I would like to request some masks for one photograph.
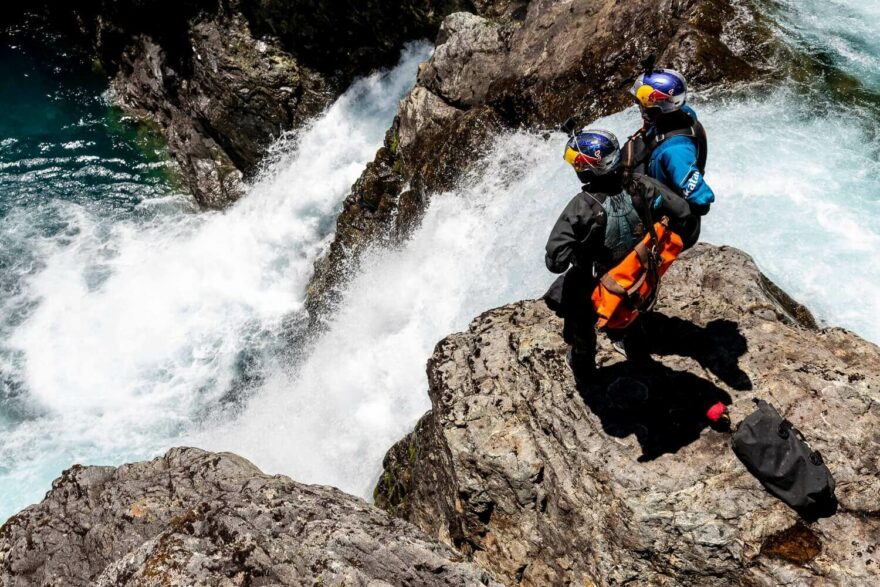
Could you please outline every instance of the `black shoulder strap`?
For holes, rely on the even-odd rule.
[[[642,131],[638,131],[628,139],[623,148],[622,158],[624,170],[628,174],[645,172],[641,168],[647,161],[650,157],[652,150],[647,144]]]
[[[697,165],[699,170],[702,175],[705,175],[706,164],[707,160],[708,150],[707,134],[704,127],[699,121],[695,121],[694,128],[696,132],[696,136],[698,149],[698,160]]]
[[[650,203],[646,203],[645,210],[645,218],[647,226],[647,229],[651,237],[652,242],[652,246],[656,246],[659,241],[657,234],[655,229],[653,216]]]
[[[653,137],[647,150],[649,156],[661,143],[670,138],[677,136],[687,136],[696,140],[698,153],[697,166],[701,174],[705,175],[705,170],[707,158],[707,151],[708,149],[706,132],[702,124],[695,119],[692,126],[667,132],[668,133],[658,134]]]
[[[655,134],[650,142],[651,151],[652,150],[656,149],[661,143],[670,138],[678,136],[686,136],[694,138],[698,137],[697,136],[695,125],[684,128],[674,130],[664,133]]]

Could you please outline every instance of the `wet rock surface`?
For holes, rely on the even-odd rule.
[[[334,488],[304,485],[282,476],[267,476],[246,460],[227,453],[216,454],[195,449],[177,448],[152,461],[113,467],[72,467],[57,480],[43,502],[23,510],[0,528],[0,585],[7,587],[31,585],[353,585],[402,585],[423,586],[498,585],[484,572],[408,524]]]
[[[273,43],[254,39],[244,19],[236,15],[199,17],[191,23],[188,32],[192,53],[186,73],[171,65],[167,51],[149,37],[143,36],[123,53],[119,70],[112,82],[115,101],[130,113],[155,122],[163,129],[171,152],[181,167],[187,186],[204,208],[220,209],[237,200],[244,194],[243,177],[256,169],[267,148],[284,131],[298,126],[325,108],[336,94],[321,75],[298,64],[296,60]]]
[[[489,139],[506,128],[556,128],[571,115],[585,122],[628,106],[632,102],[627,92],[639,71],[639,61],[654,52],[660,64],[682,70],[695,90],[724,82],[752,79],[771,70],[772,43],[762,24],[746,5],[725,0],[646,1],[618,0],[536,0],[475,2],[475,11],[451,14],[444,21],[437,36],[435,54],[421,67],[415,89],[402,102],[397,119],[374,163],[366,169],[345,202],[328,255],[318,263],[310,291],[310,306],[315,313],[332,307],[338,289],[366,246],[404,236],[417,222],[431,197],[453,187],[460,177],[485,155]]]
[[[769,283],[747,255],[733,248],[699,245],[674,265],[665,279],[658,311],[646,321],[653,360],[636,366],[623,361],[600,335],[599,374],[578,388],[566,362],[560,322],[541,301],[525,301],[492,310],[474,320],[467,332],[450,336],[438,344],[428,366],[432,410],[385,456],[385,471],[376,490],[376,503],[470,556],[508,585],[617,585],[629,583],[659,585],[868,585],[880,583],[880,460],[880,348],[838,328],[818,329],[808,311]],[[837,481],[838,512],[816,521],[805,520],[769,494],[751,477],[729,448],[730,433],[710,429],[704,411],[717,400],[729,404],[734,425],[754,409],[753,397],[768,399],[820,450]]]
[[[168,140],[170,153],[179,165],[183,182],[203,208],[222,209],[244,195],[244,181],[255,173],[268,147],[282,134],[321,112],[355,77],[395,63],[405,42],[434,36],[445,14],[473,7],[466,0],[340,2],[284,0],[137,0],[129,3],[112,0],[41,0],[31,3],[8,3],[0,11],[0,28],[34,17],[48,27],[66,33],[85,47],[112,80],[114,102],[129,113],[158,127]]]

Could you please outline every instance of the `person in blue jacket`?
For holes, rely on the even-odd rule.
[[[683,76],[672,69],[656,69],[651,58],[645,62],[645,71],[637,78],[630,91],[641,111],[645,126],[631,137],[623,149],[623,161],[628,177],[644,174],[665,184],[689,203],[691,215],[687,222],[676,230],[683,238],[686,247],[693,246],[699,238],[700,218],[708,212],[716,197],[704,178],[707,153],[706,134],[693,109],[686,105],[688,88]],[[661,205],[659,201],[654,203],[655,209]]]

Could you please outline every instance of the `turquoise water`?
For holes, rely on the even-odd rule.
[[[47,52],[39,41],[19,35],[0,37],[0,161],[2,195],[0,212],[4,217],[14,209],[44,205],[56,200],[86,205],[98,200],[108,209],[129,212],[145,200],[169,193],[166,159],[158,144],[152,146],[147,135],[139,135],[137,127],[123,120],[120,113],[108,106],[103,94],[107,89],[106,77],[94,71],[74,51]]]
[[[97,289],[108,275],[103,260],[113,255],[112,228],[124,222],[145,223],[162,212],[176,214],[191,208],[186,197],[174,197],[165,153],[148,134],[142,133],[107,104],[103,94],[108,89],[105,77],[97,73],[75,52],[63,49],[63,39],[8,30],[0,39],[0,439],[0,519],[39,496],[34,487],[16,482],[19,446],[10,440],[16,431],[41,420],[47,407],[35,401],[25,373],[27,354],[10,344],[13,333],[31,318],[43,300],[55,292],[37,292],[31,279],[45,271],[53,255],[75,254],[88,239],[99,252],[85,268],[81,276],[86,289]],[[42,456],[54,474],[70,464],[67,453],[57,449]],[[100,219],[100,229],[85,235],[82,218]],[[56,50],[47,53],[45,43],[55,44]]]

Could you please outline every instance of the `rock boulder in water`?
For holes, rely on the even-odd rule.
[[[487,573],[466,562],[451,549],[427,538],[418,529],[334,488],[300,484],[282,476],[267,476],[246,460],[228,453],[217,454],[181,447],[151,461],[115,467],[73,467],[56,480],[43,502],[20,512],[0,528],[0,586],[15,587],[28,585],[101,586],[142,585],[429,585],[437,586],[494,585]]]
[[[336,95],[322,75],[301,65],[273,42],[254,39],[245,20],[239,15],[202,15],[188,23],[188,37],[192,52],[186,66],[177,65],[167,49],[148,36],[141,36],[121,54],[120,67],[112,81],[115,101],[128,112],[157,123],[167,138],[170,151],[178,163],[187,186],[202,207],[220,209],[239,199],[244,193],[243,177],[254,172],[270,144],[285,130],[297,127],[327,106]]]
[[[490,311],[474,320],[467,332],[453,335],[439,343],[427,367],[432,407],[412,432],[389,452],[376,494],[376,503],[467,554],[506,583],[528,585],[733,585],[828,584],[862,586],[880,584],[880,373],[880,349],[844,329],[818,329],[809,312],[774,286],[742,251],[700,244],[674,265],[664,281],[659,309],[646,323],[654,358],[648,365],[629,366],[602,341],[597,379],[578,389],[566,363],[560,320],[540,301],[524,301]],[[755,396],[771,401],[824,456],[837,481],[838,514],[810,523],[768,494],[735,457],[729,446],[729,434],[710,429],[704,411],[718,401],[730,404],[734,424],[753,410]]]

